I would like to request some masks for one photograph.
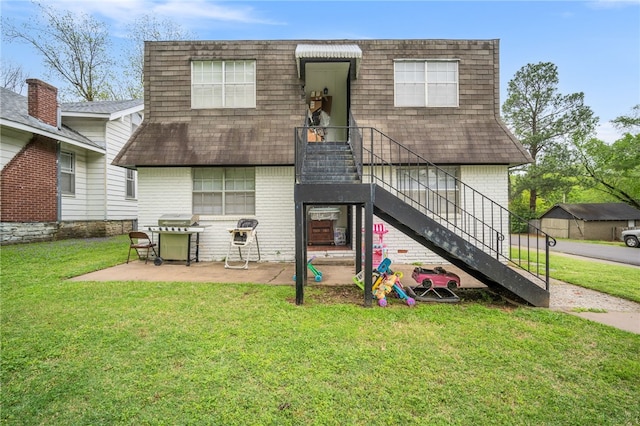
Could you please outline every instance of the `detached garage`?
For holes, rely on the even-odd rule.
[[[623,229],[640,226],[640,211],[624,203],[600,203],[566,204],[562,203],[554,206],[541,216],[541,229],[553,237],[583,240],[597,240],[612,241],[620,239],[620,234]]]

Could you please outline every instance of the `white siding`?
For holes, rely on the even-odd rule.
[[[82,156],[76,154],[77,165],[81,166],[78,158],[82,157],[82,186],[78,186],[78,180],[76,177],[76,192],[75,197],[63,196],[62,208],[62,220],[102,220],[106,219],[105,213],[104,178],[105,159],[104,155],[75,148],[76,153],[82,152]],[[89,139],[104,146],[105,140],[105,120],[93,118],[64,117],[62,122]],[[84,208],[79,208],[81,203]]]
[[[106,160],[106,171],[107,217],[112,220],[129,219],[137,217],[138,202],[137,198],[126,198],[126,169],[121,167],[112,165],[113,160],[128,140],[132,133],[131,115],[115,120],[108,122],[106,126],[107,155]]]
[[[70,152],[74,153],[75,161],[75,195],[62,195],[61,200],[61,220],[86,220],[87,216],[87,161],[86,150],[79,149],[77,147],[61,143],[61,151]]]
[[[87,185],[86,193],[87,201],[87,208],[85,220],[104,220],[109,219],[105,213],[105,175],[104,171],[105,167],[105,156],[94,152],[86,151]]]
[[[0,136],[2,147],[0,151],[0,169],[4,169],[6,165],[32,138],[32,134],[15,130],[10,128],[2,127],[0,132]]]
[[[112,220],[135,219],[137,215],[137,199],[130,199],[126,197],[126,173],[124,168],[112,165],[112,161],[128,140],[132,133],[131,116],[129,115],[110,121],[100,118],[64,117],[64,123],[93,141],[106,147],[106,156],[94,153],[87,153],[87,207],[85,219],[98,220]]]

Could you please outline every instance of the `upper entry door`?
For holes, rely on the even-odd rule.
[[[326,135],[326,141],[334,141],[343,142],[347,140],[348,133],[346,128],[349,123],[348,116],[350,95],[348,94],[351,62],[307,62],[305,65],[305,92],[309,98],[311,92],[326,92],[325,96],[331,97],[330,111],[325,111],[330,115],[329,128]]]

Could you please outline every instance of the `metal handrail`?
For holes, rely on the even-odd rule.
[[[549,247],[555,246],[556,240],[527,221],[468,185],[457,176],[438,166],[374,128],[355,126],[355,121],[351,115],[348,130],[348,142],[352,150],[358,173],[363,183],[374,183],[387,190],[440,224],[471,242],[479,249],[544,281],[546,290],[549,290]],[[304,150],[297,144],[306,144],[306,132],[309,127],[296,129],[296,153]],[[512,238],[510,231],[513,227],[529,229],[526,235],[519,234]],[[302,173],[302,166],[296,163],[296,182],[300,181],[298,173]],[[296,156],[296,161],[305,158]],[[510,238],[506,245],[503,240]]]

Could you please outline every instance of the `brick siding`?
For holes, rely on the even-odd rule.
[[[28,114],[42,121],[47,124],[54,126],[58,126],[58,113],[57,90],[55,87],[36,79],[27,79],[26,81],[28,85]]]
[[[0,221],[5,222],[45,222],[57,220],[57,204],[56,141],[45,137],[36,136],[2,169],[1,176],[1,194]]]

